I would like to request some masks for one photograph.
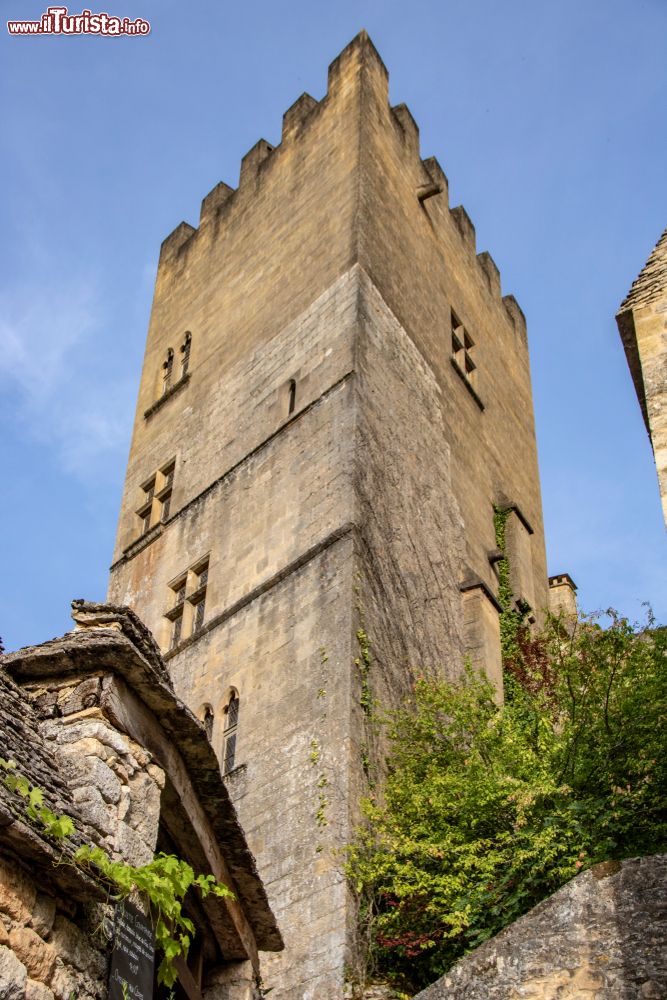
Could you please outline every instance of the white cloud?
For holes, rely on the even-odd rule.
[[[89,284],[76,287],[72,281],[64,287],[59,283],[24,288],[0,295],[0,310],[5,318],[0,321],[0,374],[20,391],[28,408],[40,407],[44,402],[52,397],[66,375],[75,348],[89,333],[94,326],[94,294]]]
[[[95,278],[61,276],[44,267],[38,269],[40,280],[0,292],[0,382],[16,396],[19,431],[53,447],[64,469],[82,479],[88,479],[99,474],[100,462],[125,445],[129,418],[133,408],[131,383],[119,371],[107,372],[101,348],[108,319]]]

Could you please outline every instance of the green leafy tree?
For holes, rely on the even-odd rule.
[[[489,682],[470,671],[455,685],[431,676],[416,681],[413,704],[393,713],[386,722],[390,748],[389,774],[381,797],[365,802],[366,823],[348,854],[348,874],[359,895],[361,916],[369,944],[369,968],[412,990],[432,982],[460,958],[590,865],[603,860],[654,853],[667,848],[667,709],[666,632],[650,623],[640,631],[611,611],[611,624],[603,629],[589,618],[574,625],[551,619],[540,636],[518,625],[506,663],[505,704],[499,708]]]

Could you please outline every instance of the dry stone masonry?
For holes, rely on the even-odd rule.
[[[0,658],[0,756],[15,763],[12,771],[43,792],[45,804],[57,815],[67,815],[74,821],[75,835],[58,842],[26,813],[22,797],[0,781],[0,1000],[103,1000],[108,996],[109,964],[114,913],[105,886],[71,860],[74,849],[80,845],[99,846],[112,859],[136,866],[145,865],[159,849],[188,861],[198,873],[213,875],[234,890],[235,900],[208,899],[187,914],[195,921],[197,945],[180,974],[194,1000],[256,1000],[260,973],[258,950],[282,948],[282,942],[203,726],[175,696],[167,672],[151,635],[129,609],[73,602],[76,629],[65,637]]]
[[[454,966],[447,975],[417,996],[416,1000],[665,1000],[667,990],[667,855],[602,863],[579,876]]]

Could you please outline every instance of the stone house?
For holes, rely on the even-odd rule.
[[[71,817],[77,831],[70,841],[59,843],[26,814],[21,797],[0,780],[0,997],[4,1000],[82,1000],[107,998],[112,914],[104,885],[70,860],[74,848],[82,844],[97,845],[115,859],[137,866],[150,862],[158,850],[187,860],[197,873],[212,874],[234,891],[235,899],[188,897],[185,910],[197,929],[186,963],[181,960],[175,997],[191,1000],[244,1000],[256,996],[260,975],[259,950],[280,950],[282,940],[204,727],[177,697],[152,636],[129,609],[76,601],[73,605],[74,630],[63,637],[4,656],[0,661],[0,756],[15,763],[14,773],[43,791],[44,802],[54,813]]]
[[[653,450],[664,517],[667,524],[667,228],[661,236],[620,307],[616,320],[644,421]]]

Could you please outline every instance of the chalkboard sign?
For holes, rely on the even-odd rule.
[[[152,1000],[153,994],[155,955],[154,933],[151,923],[139,910],[127,903],[119,905],[116,909],[114,925],[114,938],[109,985],[109,1000]]]

